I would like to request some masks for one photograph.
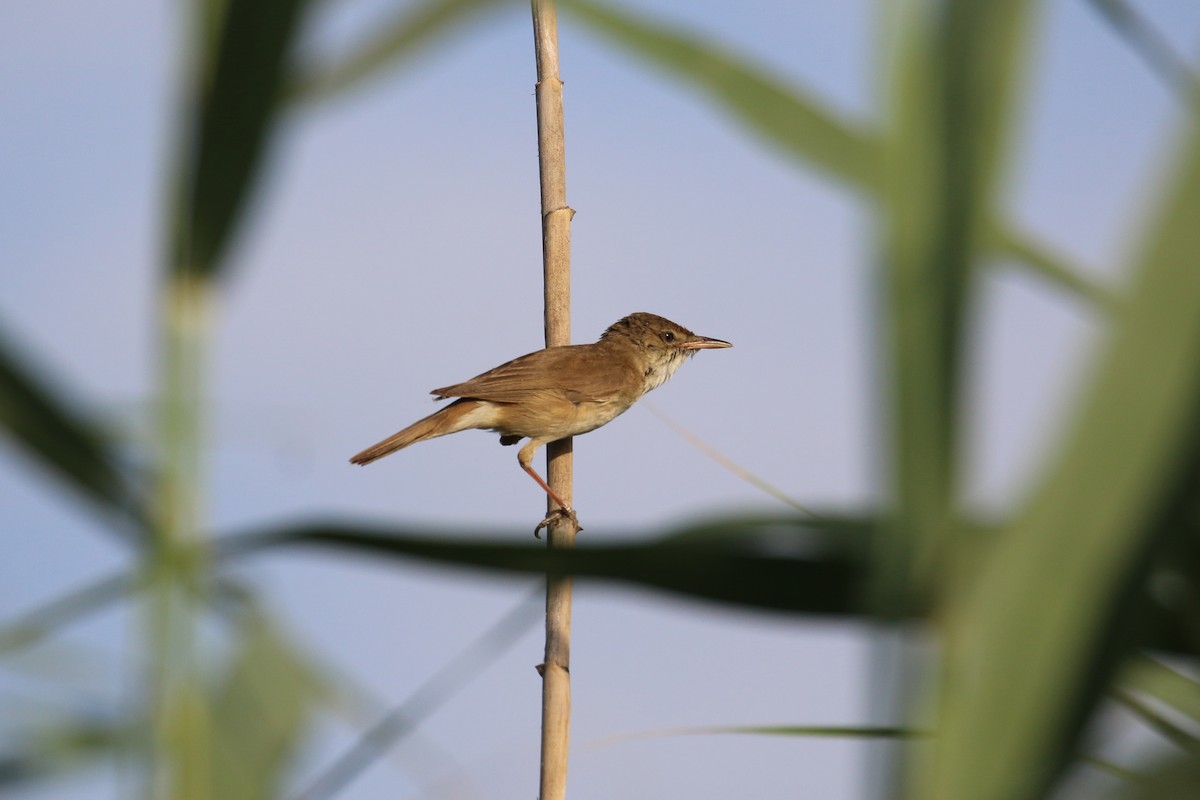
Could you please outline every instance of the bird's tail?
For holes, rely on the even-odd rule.
[[[349,461],[354,464],[365,465],[417,442],[446,435],[470,428],[483,427],[486,420],[481,420],[481,412],[485,410],[479,401],[468,399],[459,399],[448,406],[416,422],[402,430],[354,455]]]

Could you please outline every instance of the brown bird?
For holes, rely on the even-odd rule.
[[[353,456],[349,461],[363,466],[414,443],[468,429],[484,429],[499,433],[501,445],[512,445],[525,438],[531,439],[518,451],[518,463],[558,505],[564,513],[574,518],[574,512],[532,468],[534,453],[544,444],[597,429],[629,409],[641,396],[666,382],[686,359],[701,349],[732,347],[729,342],[696,335],[680,325],[653,314],[641,312],[628,315],[608,328],[596,343],[546,348],[514,359],[465,382],[431,391],[436,399],[459,398],[446,407]]]

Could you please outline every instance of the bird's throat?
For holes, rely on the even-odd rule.
[[[669,351],[669,356],[661,360],[651,361],[644,370],[645,383],[643,393],[649,392],[667,382],[686,359],[687,355],[684,351]]]

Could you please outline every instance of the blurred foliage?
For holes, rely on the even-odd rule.
[[[1128,267],[1129,289],[1118,296],[1003,218],[998,198],[1012,147],[1014,111],[1027,95],[1026,52],[1038,34],[1040,5],[1026,0],[904,0],[884,10],[889,33],[878,67],[887,104],[876,128],[844,120],[806,91],[714,41],[622,7],[583,0],[561,2],[569,19],[699,96],[753,137],[858,196],[876,213],[884,423],[889,485],[884,507],[822,518],[739,516],[680,527],[634,544],[548,552],[515,531],[510,546],[442,531],[340,520],[308,521],[216,537],[205,529],[196,478],[200,470],[203,379],[216,287],[274,145],[274,132],[296,104],[321,102],[411,63],[412,55],[502,6],[498,0],[431,0],[403,6],[336,60],[304,62],[296,53],[321,4],[292,0],[246,3],[197,0],[192,4],[191,63],[183,79],[162,312],[163,377],[158,450],[149,470],[134,469],[85,412],[87,403],[19,357],[10,336],[0,337],[0,423],[31,464],[91,502],[103,526],[127,536],[141,561],[136,571],[83,587],[0,627],[0,655],[11,656],[109,603],[134,602],[145,608],[145,693],[117,720],[84,713],[9,730],[0,760],[0,788],[35,781],[56,771],[104,758],[145,766],[144,794],[157,797],[282,797],[316,713],[336,690],[316,654],[300,652],[245,590],[225,581],[225,565],[294,546],[511,572],[568,573],[771,613],[832,616],[869,622],[922,620],[939,642],[929,671],[903,676],[910,691],[898,704],[924,743],[902,746],[892,766],[891,796],[927,800],[1027,800],[1051,796],[1089,763],[1090,734],[1104,710],[1121,706],[1174,747],[1124,770],[1114,798],[1192,798],[1199,783],[1200,548],[1195,499],[1200,483],[1200,212],[1200,82],[1128,4],[1109,0],[1092,4],[1178,93],[1186,108],[1170,148],[1166,174]],[[1020,266],[1043,278],[1046,287],[1096,309],[1108,328],[1089,383],[1040,482],[1006,519],[984,526],[963,516],[961,494],[963,358],[974,324],[972,300],[981,273],[997,264]],[[799,722],[794,726],[722,726],[717,732],[905,737],[905,727],[829,730]],[[223,623],[223,658],[206,645],[198,622],[211,616]],[[375,737],[372,754],[412,727],[407,717]]]
[[[114,445],[88,416],[76,408],[67,393],[49,385],[34,368],[17,355],[19,349],[10,335],[0,335],[0,422],[9,436],[40,468],[49,472],[63,485],[91,501],[111,524],[107,527],[123,535],[143,536],[149,526],[149,513],[138,496],[136,479],[120,467]]]

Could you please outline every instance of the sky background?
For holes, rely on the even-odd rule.
[[[428,390],[462,380],[543,344],[532,36],[525,7],[495,14],[384,79],[290,118],[225,283],[209,373],[207,517],[219,533],[314,516],[339,516],[525,534],[544,512],[544,497],[491,434],[470,432],[421,445],[360,470],[347,457],[433,410]],[[817,509],[856,511],[872,505],[881,492],[872,216],[856,195],[760,145],[699,98],[595,40],[564,14],[560,36],[573,249],[573,338],[586,343],[627,312],[652,311],[735,347],[699,354],[648,400],[732,459]],[[155,299],[182,23],[169,3],[111,0],[0,5],[0,328],[50,379],[141,447],[151,440],[146,421],[155,386]],[[681,726],[753,724],[848,725],[895,722],[867,703],[870,631],[858,626],[753,615],[644,592],[583,583],[575,595],[571,796],[580,800],[620,797],[862,797],[869,782],[869,746],[834,740],[683,736],[611,743],[611,737]],[[1010,217],[1106,284],[1119,286],[1179,111],[1164,86],[1083,1],[1045,2],[1006,193]],[[307,552],[267,555],[239,567],[292,635],[387,703],[399,701],[532,590],[537,582]],[[1001,267],[982,280],[970,354],[968,497],[979,509],[1002,510],[1017,502],[1053,439],[1099,328],[1087,310],[1026,274]],[[360,776],[343,798],[535,796],[542,635],[537,624],[387,760]],[[589,542],[642,537],[674,523],[734,512],[787,510],[696,450],[644,408],[636,407],[611,425],[575,441],[575,502]],[[726,44],[862,124],[880,122],[878,3],[653,2],[638,6]],[[7,618],[131,563],[128,551],[16,449],[0,439],[0,607]],[[58,707],[109,708],[130,691],[124,672],[139,620],[124,607],[73,625],[66,642],[26,655],[25,668],[76,686],[18,678],[20,696]],[[1183,53],[1196,53],[1200,4],[1185,0],[1136,3]],[[20,799],[121,797],[125,783],[109,768],[38,784]],[[332,3],[310,47],[337,48],[391,4]],[[306,750],[300,783],[354,739],[352,728],[330,721]]]

